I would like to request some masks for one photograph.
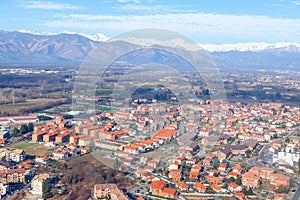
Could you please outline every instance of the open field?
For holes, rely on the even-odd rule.
[[[69,93],[64,92],[66,91],[58,90],[60,91],[50,92],[48,93],[49,97],[71,97],[72,95],[69,91]]]
[[[39,98],[35,99],[30,99],[25,102],[18,103],[12,104],[8,104],[0,105],[0,109],[2,113],[3,112],[12,113],[20,111],[22,109],[28,109],[39,106],[43,106],[49,103],[54,103],[59,101],[63,101],[67,99],[65,98],[54,99],[48,98]]]
[[[25,151],[27,155],[35,155],[42,156],[49,155],[50,152],[48,151],[50,148],[44,146],[43,144],[33,143],[20,142],[18,143],[13,144],[9,147],[14,148],[21,149]]]

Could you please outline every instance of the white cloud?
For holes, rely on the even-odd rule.
[[[145,12],[150,11],[148,12],[152,14],[159,13],[195,13],[196,11],[192,9],[186,9],[181,7],[183,6],[178,6],[176,9],[176,6],[171,7],[167,5],[141,5],[131,4],[127,4],[125,5],[117,6],[118,9],[128,11],[141,11]],[[147,13],[142,13],[145,14]]]
[[[297,6],[300,6],[300,1],[291,1],[291,3]]]
[[[17,32],[26,33],[37,35],[57,35],[58,33],[43,32],[37,31],[31,31],[24,29],[22,29]]]
[[[59,3],[46,1],[27,1],[25,6],[23,7],[30,9],[37,9],[54,10],[75,10],[82,9],[81,7],[70,4]]]
[[[75,14],[64,15],[63,17],[57,20],[47,22],[46,25],[52,27],[69,28],[92,29],[108,30],[116,32],[120,32],[142,28],[161,28],[168,29],[192,36],[200,37],[204,35],[211,37],[216,37],[216,42],[220,38],[225,37],[238,40],[236,41],[249,41],[249,39],[253,41],[261,40],[272,41],[299,41],[298,33],[300,32],[300,19],[278,18],[274,18],[266,16],[244,15],[213,14],[205,13],[192,13],[188,14],[179,13],[175,14],[166,14],[144,15],[125,15],[121,16],[105,15]]]
[[[139,4],[140,2],[140,0],[118,0],[119,3],[134,3]]]

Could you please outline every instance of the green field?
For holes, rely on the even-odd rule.
[[[25,151],[27,155],[30,155],[35,156],[33,155],[42,156],[48,155],[52,152],[48,151],[51,149],[47,147],[46,147],[42,144],[32,143],[20,142],[18,143],[13,144],[9,147],[14,148],[21,149]]]
[[[38,98],[36,99],[31,99],[27,100],[24,102],[12,104],[6,104],[0,105],[0,110],[3,112],[11,113],[12,112],[17,112],[22,109],[32,108],[37,106],[41,106],[45,105],[49,103],[53,103],[61,100],[62,101],[67,99],[65,98],[54,99],[48,98]]]

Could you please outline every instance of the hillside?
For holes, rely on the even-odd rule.
[[[73,66],[79,67],[86,57],[100,42],[89,39],[81,35],[73,34],[43,35],[37,35],[26,33],[16,32],[0,31],[0,66],[33,66],[50,65]],[[279,69],[300,70],[300,47],[288,43],[287,44],[270,46],[266,45],[261,47],[251,48],[239,44],[235,46],[223,46],[219,49],[211,50],[211,46],[202,46],[208,48],[208,53],[220,69],[226,68],[241,69]],[[161,60],[163,57],[163,64],[167,64],[171,59],[174,66],[178,60],[178,66],[184,66],[181,60],[175,57],[167,58],[163,52],[152,49],[138,52],[145,54],[144,58],[149,58],[144,60],[134,60],[136,58],[128,56],[123,58],[125,60],[133,59],[134,63],[143,63],[150,59]],[[110,53],[115,49],[123,48],[124,43],[114,43],[112,47],[107,52]]]

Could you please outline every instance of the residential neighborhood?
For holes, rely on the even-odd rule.
[[[47,197],[44,187],[52,188],[60,182],[59,174],[39,173],[39,168],[55,162],[64,162],[86,155],[90,154],[96,158],[98,162],[105,163],[112,169],[122,172],[135,183],[149,189],[143,190],[134,188],[130,190],[135,192],[124,192],[113,183],[96,183],[90,194],[91,199],[109,198],[114,199],[153,199],[157,198],[178,199],[188,199],[194,197],[201,199],[211,196],[218,196],[224,198],[231,197],[237,199],[290,199],[298,188],[298,183],[300,144],[300,137],[298,127],[300,120],[300,108],[285,105],[278,103],[264,103],[249,105],[244,105],[240,103],[224,103],[214,100],[198,102],[198,107],[190,105],[159,105],[155,103],[140,104],[135,108],[115,112],[102,112],[84,119],[76,118],[66,119],[61,115],[48,115],[49,119],[45,121],[36,121],[32,132],[26,133],[24,138],[19,143],[24,144],[24,140],[28,140],[28,145],[40,145],[34,151],[26,152],[22,144],[20,150],[14,143],[4,145],[0,150],[1,161],[0,166],[1,172],[1,194],[4,198],[18,190],[28,190],[26,196]],[[12,125],[19,124],[11,122],[0,125],[10,132],[5,138],[10,140]],[[226,107],[216,114],[211,113],[216,105]],[[46,152],[40,155],[41,147],[46,148]],[[161,122],[157,115],[162,115],[165,120]],[[186,115],[187,112],[194,115]],[[263,158],[259,157],[264,154]]]

